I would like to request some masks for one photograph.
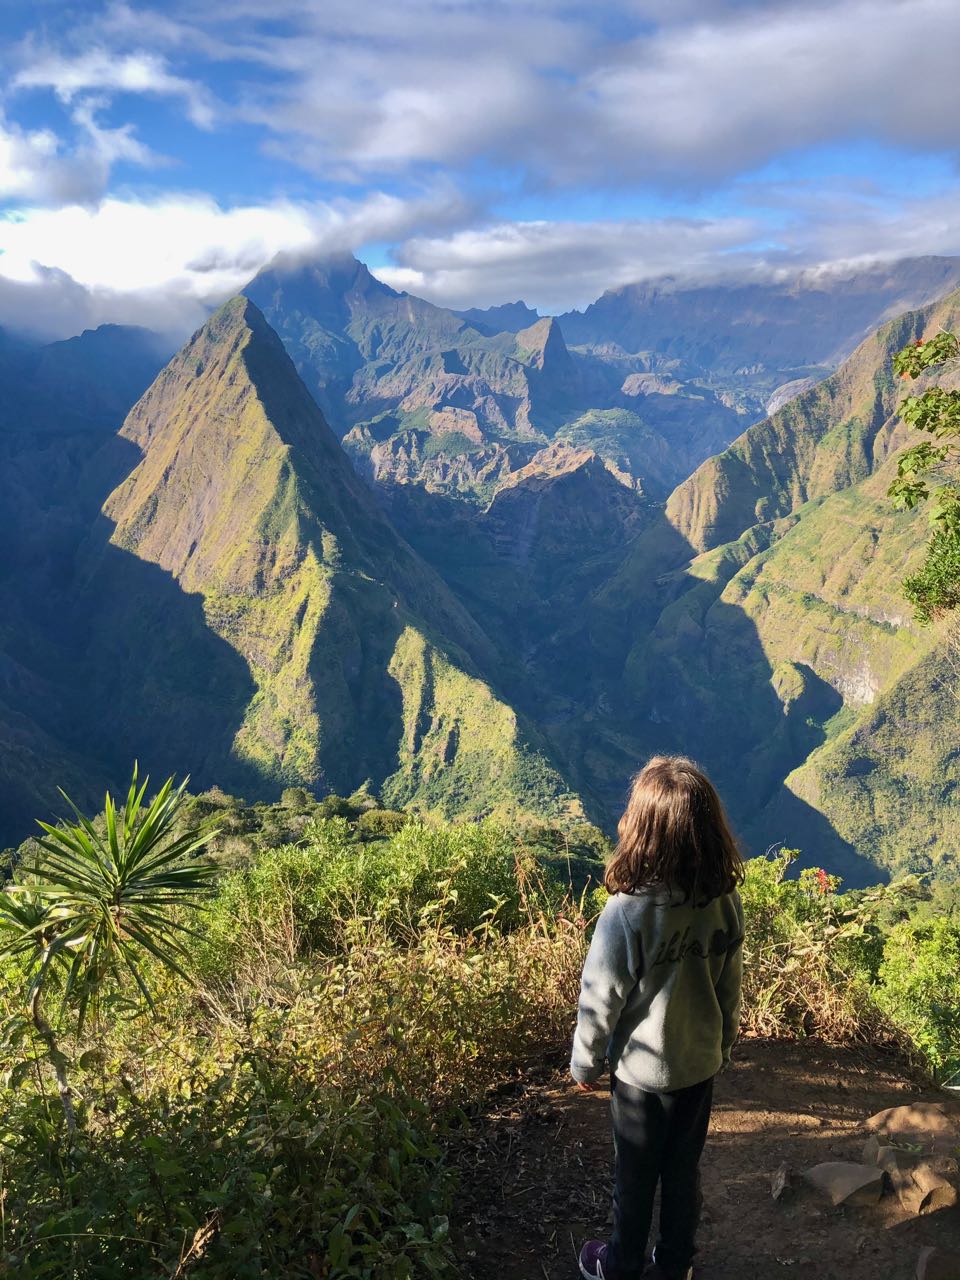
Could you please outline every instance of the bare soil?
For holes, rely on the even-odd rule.
[[[960,1251],[960,1207],[911,1219],[889,1193],[876,1206],[835,1208],[796,1180],[797,1192],[778,1203],[771,1198],[771,1175],[783,1161],[798,1172],[824,1160],[860,1160],[867,1118],[884,1108],[923,1098],[946,1097],[921,1081],[893,1052],[870,1047],[835,1047],[813,1040],[795,1042],[747,1040],[738,1045],[732,1066],[718,1078],[711,1130],[702,1164],[705,1205],[695,1270],[698,1280],[807,1280],[911,1280],[920,1248],[929,1245]],[[559,1070],[502,1095],[460,1149],[462,1186],[454,1220],[454,1241],[465,1277],[478,1280],[571,1280],[578,1275],[576,1257],[582,1239],[608,1235],[612,1157],[607,1093],[583,1094]]]

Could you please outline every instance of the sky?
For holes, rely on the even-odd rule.
[[[163,0],[0,0],[0,326],[56,338],[102,322],[138,323],[181,336],[275,256],[355,252],[387,283],[455,308],[523,299],[545,313],[584,306],[610,287],[665,274],[691,278],[788,272],[807,266],[960,251],[960,172],[958,166],[960,7],[955,0],[425,0]]]

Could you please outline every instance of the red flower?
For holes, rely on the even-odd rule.
[[[831,888],[830,879],[826,872],[819,867],[816,871],[816,876],[819,892],[824,895],[828,894]]]

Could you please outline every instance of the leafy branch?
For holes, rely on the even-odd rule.
[[[960,455],[960,392],[937,385],[904,399],[899,406],[900,417],[913,428],[934,437],[907,448],[898,458],[897,475],[887,492],[898,510],[912,510],[929,500],[928,517],[932,529],[925,560],[918,572],[904,581],[904,592],[914,605],[915,615],[923,624],[960,604],[960,484],[941,475]],[[926,340],[920,339],[899,351],[893,361],[894,372],[904,379],[916,379],[930,371],[960,360],[960,337],[945,330]],[[944,482],[931,488],[931,481],[940,476]]]

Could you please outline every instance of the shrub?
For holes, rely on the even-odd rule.
[[[379,809],[369,809],[362,813],[357,822],[357,832],[359,837],[364,840],[385,838],[397,834],[410,820],[410,815],[402,811]]]
[[[198,988],[164,991],[165,1023],[119,1023],[96,1054],[80,1058],[78,1093],[84,1098],[77,1141],[67,1148],[43,1093],[25,1086],[5,1096],[2,1173],[6,1184],[4,1264],[23,1280],[191,1276],[220,1280],[273,1276],[381,1279],[436,1275],[450,1269],[446,1224],[449,1182],[443,1158],[443,1136],[464,1103],[478,1103],[499,1079],[567,1044],[584,946],[584,930],[575,920],[545,912],[513,881],[525,911],[508,931],[483,911],[476,927],[463,929],[446,918],[461,905],[451,883],[458,870],[482,868],[498,846],[495,834],[470,831],[466,857],[450,861],[460,841],[409,845],[444,878],[412,931],[389,917],[343,917],[340,947],[326,954],[308,950],[257,973],[241,953]],[[293,886],[296,856],[317,851],[289,847],[266,856],[263,884]],[[335,825],[325,833],[330,859],[363,856]]]
[[[820,1034],[835,1039],[868,1038],[877,1032],[879,1019],[870,995],[869,972],[862,953],[863,940],[869,935],[871,915],[882,890],[863,896],[858,906],[849,909],[837,891],[839,880],[820,870],[806,870],[796,879],[785,878],[797,851],[785,850],[775,856],[748,860],[742,894],[745,918],[743,1023],[746,1029],[764,1035]]]
[[[921,923],[907,921],[894,926],[886,940],[879,972],[880,982],[876,992],[877,1003],[887,1016],[908,1035],[938,1077],[946,1078],[960,1071],[960,924],[956,919],[940,918]]]
[[[5,1246],[0,1268],[21,1279],[89,1280],[93,1277],[136,1280],[194,1275],[210,1280],[251,1280],[280,1275],[307,1280],[319,1274],[382,1280],[437,1273],[448,1260],[446,1213],[449,1186],[434,1125],[422,1103],[377,1092],[372,1080],[363,1095],[343,1096],[321,1060],[272,1042],[271,1028],[254,1026],[232,1049],[220,1039],[214,1059],[185,1037],[173,1044],[177,1054],[153,1060],[144,1091],[137,1087],[135,1064],[122,1063],[126,1086],[107,1095],[73,1146],[63,1150],[42,1098],[34,1093],[7,1097],[4,1117]]]

